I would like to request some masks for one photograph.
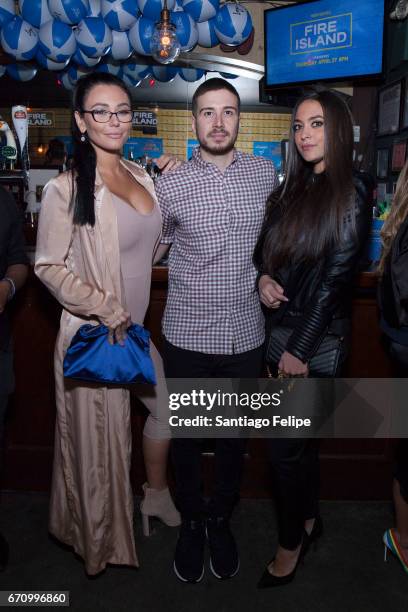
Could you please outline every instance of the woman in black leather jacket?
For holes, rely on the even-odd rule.
[[[406,378],[408,374],[408,160],[399,176],[391,211],[384,224],[381,232],[383,244],[383,249],[379,267],[381,278],[379,288],[379,304],[381,312],[381,327],[388,340],[389,351],[395,366],[395,375]],[[383,541],[386,549],[390,550],[399,560],[404,570],[408,573],[408,438],[401,438],[398,445],[394,472],[393,487],[393,495],[396,519],[396,527],[388,529],[384,532]]]
[[[264,224],[254,253],[254,260],[260,272],[259,287],[260,300],[271,313],[267,318],[267,329],[279,324],[293,329],[279,362],[279,372],[285,376],[309,376],[308,363],[326,334],[331,333],[346,338],[349,332],[353,277],[368,231],[371,211],[364,182],[352,172],[353,137],[352,118],[347,106],[339,96],[330,90],[306,95],[297,104],[293,113],[285,181],[269,198]],[[274,491],[278,509],[279,531],[279,545],[274,559],[269,563],[258,586],[262,588],[284,584],[293,580],[299,561],[311,542],[322,534],[322,525],[318,507],[319,465],[317,440],[291,439],[270,439],[270,456],[274,479]],[[346,342],[343,342],[341,363],[344,359]]]

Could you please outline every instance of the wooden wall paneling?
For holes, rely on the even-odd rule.
[[[53,354],[61,309],[59,305],[40,282],[36,279],[31,269],[26,286],[17,294],[15,302],[11,306],[16,386],[14,394],[10,398],[8,414],[5,462],[3,488],[27,490],[47,490],[50,485],[55,417],[55,400],[53,366]]]

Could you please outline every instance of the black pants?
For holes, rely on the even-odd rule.
[[[308,519],[315,518],[319,512],[319,460],[318,451],[319,441],[306,439],[276,439],[269,439],[269,457],[272,467],[273,489],[277,510],[279,529],[279,543],[284,549],[294,550],[301,543],[304,526],[304,522]]]
[[[217,438],[215,442],[215,482],[213,494],[207,508],[202,496],[201,485],[201,461],[202,439],[173,438],[172,443],[172,457],[176,479],[176,499],[178,507],[184,520],[199,518],[204,515],[229,517],[238,499],[246,444],[246,439],[227,439]],[[263,351],[262,347],[241,354],[225,355],[206,354],[179,348],[165,340],[163,354],[166,378],[258,378],[261,372]]]
[[[394,478],[398,481],[402,498],[408,503],[408,438],[401,438],[398,444],[394,469]],[[396,367],[398,377],[406,377],[408,373],[408,346],[391,341],[389,347],[390,355],[393,360]]]
[[[318,517],[319,511],[319,486],[320,480],[319,457],[319,440],[311,439],[274,438],[268,440],[269,457],[271,464],[273,483],[273,491],[276,503],[279,526],[279,543],[284,549],[295,550],[301,544],[305,520]],[[347,355],[349,342],[347,337],[343,342],[336,375],[338,376]],[[325,387],[320,391],[329,393],[327,399],[329,403],[327,415],[323,410],[321,417],[323,422],[330,412],[330,388]]]

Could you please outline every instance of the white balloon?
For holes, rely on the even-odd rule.
[[[128,34],[126,31],[121,32],[112,30],[112,46],[110,52],[110,56],[115,60],[123,60],[128,58],[131,54],[133,50],[132,46],[131,46]]]

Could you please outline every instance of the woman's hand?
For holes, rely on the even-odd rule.
[[[5,310],[10,292],[10,282],[1,280],[0,283],[0,315]]]
[[[109,343],[113,345],[116,342],[123,346],[126,338],[126,332],[127,328],[131,325],[131,318],[129,312],[123,311],[121,315],[119,315],[116,321],[108,327],[109,331],[108,338]]]
[[[258,289],[261,303],[267,307],[276,309],[280,306],[282,302],[287,302],[288,298],[284,294],[284,289],[275,281],[269,276],[269,275],[265,274],[260,277],[258,285]]]
[[[306,364],[290,353],[286,351],[284,351],[279,362],[278,367],[279,371],[283,372],[286,376],[303,376],[307,377],[309,372],[308,364]]]

